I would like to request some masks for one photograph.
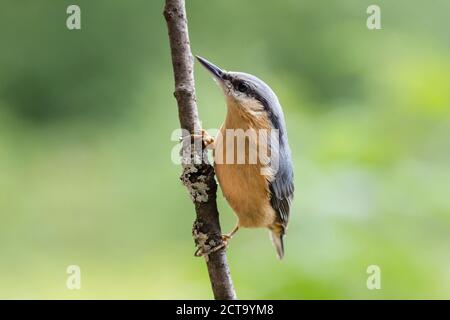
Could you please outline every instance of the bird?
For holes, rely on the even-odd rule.
[[[255,76],[247,73],[226,71],[200,56],[196,56],[201,65],[209,71],[224,93],[227,107],[226,117],[216,137],[212,138],[202,128],[202,135],[207,146],[213,150],[214,165],[216,176],[224,197],[237,217],[237,224],[231,232],[222,236],[226,245],[240,228],[267,228],[278,258],[282,259],[284,255],[284,238],[286,234],[294,192],[294,178],[291,152],[288,142],[287,130],[283,111],[277,96],[267,84]],[[237,141],[238,137],[229,135],[228,132],[246,132],[250,129],[256,131],[278,132],[277,141],[268,138],[259,140],[257,135],[245,135],[244,163],[235,163],[237,158],[242,155],[236,155],[238,145]],[[267,165],[267,158],[262,157],[265,162],[258,158],[256,162],[251,160],[250,150],[262,148],[261,143],[266,143],[267,154],[270,158],[270,166]],[[273,162],[277,162],[275,170],[271,167]],[[225,157],[234,161],[224,161]]]

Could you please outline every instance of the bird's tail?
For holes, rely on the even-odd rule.
[[[275,247],[278,259],[282,259],[284,255],[284,245],[283,240],[285,233],[284,228],[280,227],[278,228],[271,228],[269,232],[270,233],[270,237],[274,246]]]

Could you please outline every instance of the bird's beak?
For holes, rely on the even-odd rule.
[[[216,79],[222,81],[225,79],[223,78],[226,72],[221,69],[212,63],[205,59],[199,56],[196,56],[196,57],[201,64],[210,72],[211,72]]]

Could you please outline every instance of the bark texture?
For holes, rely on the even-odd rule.
[[[180,125],[187,133],[187,139],[183,138],[182,151],[182,158],[183,172],[180,179],[187,188],[195,205],[196,217],[192,230],[194,239],[197,246],[207,251],[212,248],[223,245],[216,201],[217,185],[213,166],[208,161],[206,157],[206,151],[202,149],[202,143],[192,142],[189,134],[200,134],[200,129],[195,94],[195,85],[193,71],[194,62],[190,47],[187,19],[184,0],[166,0],[165,4],[164,15],[167,23],[175,83],[175,90],[174,95],[177,101]],[[236,297],[224,248],[204,256],[205,258],[213,292],[215,299],[228,300]]]

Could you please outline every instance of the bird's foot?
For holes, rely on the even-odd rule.
[[[225,245],[225,247],[227,247],[230,240],[231,240],[238,229],[237,225],[234,230],[227,234],[222,234],[221,237],[222,241]]]
[[[228,243],[228,241],[232,239],[235,234],[238,230],[239,228],[238,223],[233,230],[229,233],[227,234],[223,234],[221,235],[222,239],[222,241]]]
[[[220,250],[225,249],[227,248],[228,244],[228,242],[222,240],[222,243],[212,247],[210,246],[198,246],[194,254],[194,256],[199,257],[204,256],[206,257],[211,254]]]
[[[198,246],[198,247],[194,254],[197,257],[206,256],[210,254],[218,251],[222,249],[226,249],[228,247],[229,241],[230,240],[232,239],[233,235],[232,233],[228,234],[222,234],[221,237],[222,242],[219,244],[215,246],[206,245],[202,246]]]
[[[215,140],[214,137],[210,136],[206,130],[202,129],[201,130],[201,136],[203,144],[203,147],[206,148],[212,149],[214,148],[214,144]]]
[[[213,149],[215,140],[214,137],[210,136],[207,132],[206,130],[202,129],[200,130],[200,134],[195,134],[195,133],[190,135],[190,138],[194,140],[195,142],[197,139],[201,139],[203,147],[203,148],[208,149]],[[180,143],[184,139],[182,136],[180,139]]]
[[[222,234],[221,237],[223,242],[228,243],[228,241],[232,239],[233,235],[231,234]]]
[[[203,223],[197,220],[196,220],[193,227],[192,233],[196,246],[196,250],[193,256],[199,257],[203,256],[207,259],[209,259],[209,255],[223,249],[226,249],[227,243],[222,240],[221,236],[214,234],[209,234],[202,229]]]
[[[234,229],[230,233],[226,234],[222,234],[220,239],[221,241],[212,240],[208,240],[208,236],[204,233],[200,232],[194,227],[193,233],[197,246],[197,248],[194,254],[197,257],[205,256],[207,259],[209,254],[216,252],[220,250],[225,250],[228,246],[229,242],[237,231],[238,231],[239,227],[237,224]]]

